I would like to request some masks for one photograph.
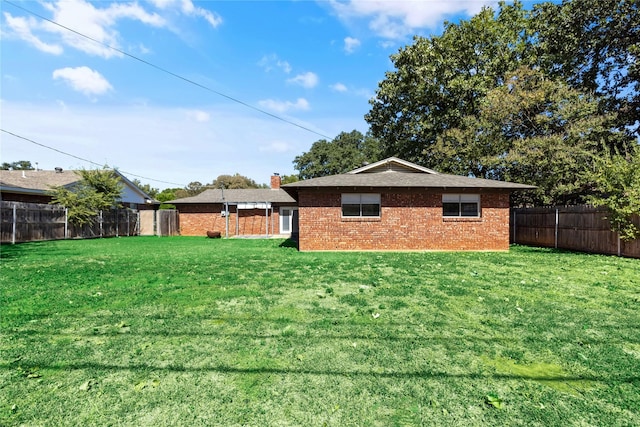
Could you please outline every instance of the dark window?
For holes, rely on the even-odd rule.
[[[342,194],[342,217],[380,217],[380,194]]]
[[[443,194],[443,216],[448,217],[480,217],[480,195],[474,194]]]

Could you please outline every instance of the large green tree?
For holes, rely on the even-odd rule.
[[[497,13],[487,7],[469,20],[455,24],[447,23],[441,36],[417,37],[412,44],[391,57],[395,67],[379,85],[370,111],[366,116],[374,136],[380,138],[385,155],[396,155],[440,171],[488,178],[512,180],[536,184],[541,188],[521,203],[562,204],[583,202],[593,190],[594,180],[589,171],[593,169],[597,156],[607,157],[610,150],[628,153],[638,135],[640,99],[638,55],[640,51],[638,2],[631,0],[572,0],[558,4],[544,3],[527,12],[518,1],[511,5],[501,2]]]
[[[185,188],[177,189],[174,192],[175,198],[177,199],[195,196],[196,195],[206,190],[208,188],[199,181],[195,181],[189,183]]]
[[[531,22],[531,26],[536,35],[538,56],[542,67],[552,75],[563,77],[573,86],[582,90],[592,92],[601,97],[600,109],[606,112],[617,112],[617,124],[619,129],[630,131],[640,138],[640,3],[636,0],[565,0],[560,4],[547,2],[534,6]]]
[[[122,191],[124,187],[118,175],[111,169],[106,168],[101,170],[97,169],[93,170],[81,170],[77,172],[81,178],[73,187],[67,188],[62,186],[54,187],[51,191],[52,199],[51,203],[65,206],[68,210],[68,219],[70,223],[77,225],[82,225],[92,223],[96,218],[100,210],[121,207],[120,202]]]
[[[592,172],[595,158],[606,155],[610,147],[627,147],[628,139],[623,133],[610,131],[616,116],[599,114],[599,100],[594,96],[572,88],[561,79],[550,78],[540,71],[523,67],[505,75],[505,83],[488,92],[483,100],[478,114],[465,117],[459,127],[445,130],[437,139],[434,149],[439,152],[449,154],[440,166],[458,173],[471,173],[478,177],[529,183],[540,187],[535,191],[530,191],[519,195],[518,203],[541,205],[563,205],[583,202],[583,196],[591,192],[594,184]]]
[[[252,179],[237,173],[233,175],[219,175],[208,187],[214,188],[235,189],[264,188],[267,187],[265,184],[259,184]]]
[[[466,117],[478,115],[484,98],[490,90],[503,85],[505,74],[523,65],[531,64],[535,59],[528,27],[528,12],[524,10],[521,3],[517,2],[512,5],[501,4],[497,16],[492,9],[486,8],[468,21],[463,21],[458,24],[447,23],[442,36],[416,37],[413,43],[390,57],[396,70],[386,73],[384,80],[379,83],[375,98],[371,100],[371,111],[364,117],[371,127],[372,135],[380,139],[385,156],[394,155],[436,169],[443,169],[440,165],[448,160],[449,153],[443,153],[433,148],[437,139],[445,130],[458,127]]]
[[[314,142],[310,150],[295,158],[293,162],[295,169],[299,171],[300,180],[342,173],[358,168],[364,164],[374,162],[381,159],[380,141],[369,134],[365,135],[356,130],[340,133],[337,137],[330,141],[324,139]]]
[[[595,159],[595,167],[593,171],[593,178],[595,182],[595,192],[588,197],[589,202],[596,206],[605,206],[609,212],[608,218],[614,231],[618,232],[621,239],[629,241],[640,237],[640,229],[634,222],[640,215],[640,146],[636,144],[631,151],[624,155],[615,150],[611,156],[600,156]]]

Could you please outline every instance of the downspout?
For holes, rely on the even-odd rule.
[[[220,187],[221,188],[222,198],[224,204],[225,214],[225,238],[229,238],[229,217],[228,219],[229,213],[229,207],[228,203],[225,199],[224,194],[224,186],[222,183]]]
[[[236,203],[236,233],[235,231],[236,236],[239,236],[239,213],[238,206]]]
[[[559,210],[560,209],[556,208],[555,213],[555,221],[554,240],[554,246],[556,250],[558,247],[558,238],[559,218]]]
[[[12,244],[15,244],[16,242],[16,233],[17,213],[17,208],[16,204],[13,204],[13,215],[12,234]]]
[[[228,202],[225,202],[225,233],[227,239],[229,236],[229,207]]]

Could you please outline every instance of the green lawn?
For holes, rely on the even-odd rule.
[[[281,240],[215,240],[203,238],[131,238],[33,243],[1,247],[0,306],[0,425],[55,426],[105,425],[150,426],[246,425],[257,426],[524,425],[599,426],[640,425],[640,261],[514,246],[509,253],[299,253]]]

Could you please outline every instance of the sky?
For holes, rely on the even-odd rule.
[[[498,2],[481,0],[363,1],[359,0],[233,1],[158,0],[141,1],[29,0],[0,0],[0,162],[27,160],[40,169],[88,169],[105,166],[117,168],[126,176],[158,189],[184,187],[193,182],[210,183],[220,175],[240,173],[259,183],[269,183],[271,174],[296,174],[292,161],[321,139],[332,140],[341,132],[369,130],[364,118],[380,81],[394,68],[389,56],[411,43],[414,36],[441,35],[444,22],[470,18],[486,5],[496,8]]]

